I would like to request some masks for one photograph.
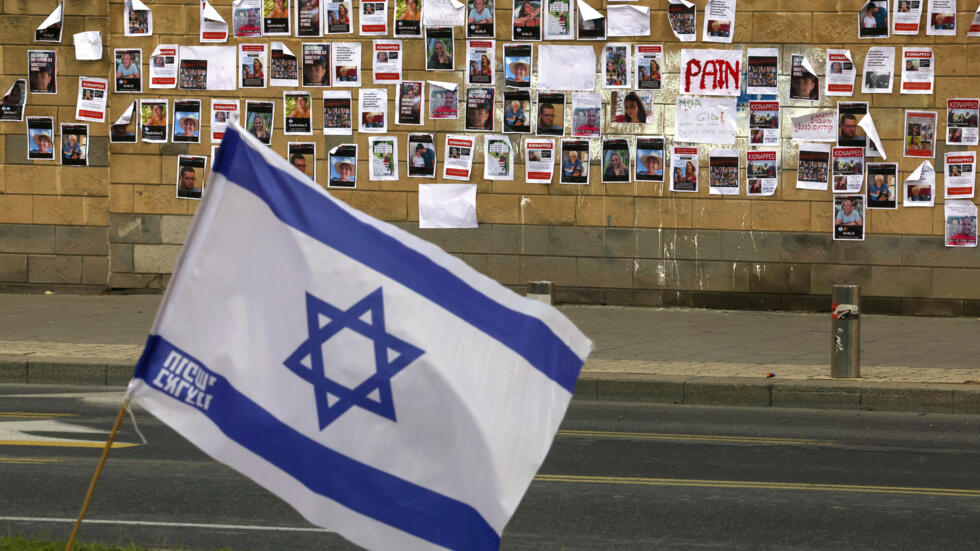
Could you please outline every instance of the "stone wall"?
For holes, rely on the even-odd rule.
[[[144,79],[143,95],[111,94],[108,118],[113,121],[134,98],[202,98],[206,114],[212,97],[269,98],[278,102],[273,149],[284,155],[287,141],[316,141],[319,182],[326,183],[326,152],[336,144],[357,141],[361,155],[358,190],[331,191],[342,200],[431,240],[503,283],[520,289],[527,280],[551,279],[557,284],[557,299],[570,302],[823,310],[833,283],[861,283],[869,310],[882,312],[975,315],[980,308],[980,250],[944,248],[941,192],[934,207],[871,211],[864,243],[831,241],[831,193],[795,189],[797,145],[789,138],[788,118],[814,110],[812,103],[782,99],[781,182],[774,197],[710,196],[705,185],[698,194],[672,193],[659,183],[602,184],[598,166],[593,165],[590,186],[525,184],[522,165],[517,165],[513,182],[482,180],[482,157],[477,155],[472,182],[478,183],[478,230],[417,230],[417,178],[388,183],[367,181],[367,136],[283,136],[281,125],[281,88],[196,93],[149,89]],[[0,287],[8,289],[66,287],[93,290],[156,290],[165,287],[197,202],[175,198],[177,154],[210,155],[211,143],[193,144],[107,144],[107,125],[91,124],[91,167],[78,168],[25,160],[24,124],[0,122]],[[937,109],[943,122],[947,97],[976,97],[980,78],[980,40],[965,37],[979,0],[960,0],[957,37],[905,36],[874,40],[857,40],[857,14],[864,0],[740,0],[733,46],[677,42],[668,28],[664,0],[639,0],[652,9],[653,37],[612,41],[664,43],[667,49],[663,91],[656,95],[655,124],[641,127],[604,123],[603,135],[664,134],[671,142],[680,50],[684,47],[777,47],[781,50],[780,98],[788,97],[790,54],[804,52],[823,76],[825,47],[850,48],[860,74],[865,52],[871,45],[932,45],[936,54],[936,94],[919,96],[891,94],[822,99],[816,107],[833,109],[838,101],[868,101],[890,160],[898,162],[902,181],[921,161],[902,158],[903,116],[906,108]],[[163,0],[152,3],[155,35],[143,38],[122,36],[122,2],[69,1],[64,38],[59,50],[59,95],[29,97],[26,115],[55,115],[60,123],[73,121],[76,75],[106,76],[113,47],[143,48],[144,64],[157,43],[198,44],[198,4],[192,1]],[[26,49],[50,47],[32,43],[31,32],[57,4],[53,1],[4,0],[0,19],[2,88],[26,75]],[[421,128],[389,124],[389,134],[399,137],[402,176],[408,172],[403,153],[409,131],[435,131],[439,158],[443,158],[443,134],[462,131],[462,120],[427,121]],[[75,62],[70,44],[72,32],[102,29],[106,48],[102,62]],[[463,82],[462,72],[425,72],[421,41],[406,40],[405,78]],[[498,83],[502,44],[509,41],[510,4],[502,1],[497,8]],[[363,42],[364,87],[371,87],[370,38],[353,34],[322,39]],[[246,40],[230,39],[228,43],[283,41],[295,54],[303,41],[289,36]],[[746,150],[747,114],[740,109],[739,149]],[[456,58],[466,52],[462,27],[456,27]],[[213,2],[225,19],[231,21],[231,0]],[[314,90],[314,127],[321,128],[319,90]],[[702,182],[707,182],[707,146],[701,146]],[[603,91],[605,122],[612,118],[609,92]],[[389,86],[389,114],[394,112],[393,86]],[[501,125],[500,90],[498,85],[497,125]],[[697,0],[701,25],[705,0]],[[605,10],[605,0],[591,5]]]

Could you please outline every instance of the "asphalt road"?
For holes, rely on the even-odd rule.
[[[504,534],[503,549],[941,549],[945,551],[976,549],[980,529],[980,416],[647,405],[619,405],[574,402],[544,466]],[[101,479],[81,533],[81,540],[140,544],[158,548],[264,550],[352,549],[340,536],[313,528],[283,502],[224,466],[213,461],[146,413],[137,412],[139,425],[150,445],[142,445],[127,418]],[[98,388],[0,386],[0,534],[67,538],[100,453],[100,445],[118,410],[120,393]]]

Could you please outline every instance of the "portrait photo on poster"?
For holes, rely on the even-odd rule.
[[[274,129],[274,117],[275,103],[271,101],[263,101],[247,100],[246,104],[244,129],[265,144],[270,145]]]
[[[57,94],[57,52],[53,50],[28,50],[28,78],[30,86],[30,92],[33,94]]]
[[[207,160],[206,156],[179,155],[177,161],[176,197],[184,199],[201,199],[205,185]]]
[[[496,49],[494,40],[469,40],[467,43],[467,67],[465,75],[467,84],[486,85],[493,85],[495,82],[495,55]]]
[[[89,156],[88,157],[89,145],[89,128],[88,124],[77,124],[61,123],[61,164],[65,166],[88,166]]]
[[[352,2],[349,0],[340,1],[332,0],[321,0],[322,6],[326,8],[325,34],[348,34],[352,33]]]
[[[303,86],[325,87],[330,85],[330,43],[303,43],[302,48],[303,77],[302,82]]]
[[[421,23],[421,18],[422,0],[394,0],[394,36],[399,37],[418,38],[423,36],[423,31]]]
[[[547,136],[563,136],[565,133],[565,93],[551,93],[539,92],[537,95],[537,109],[536,134]]]
[[[628,139],[624,137],[618,137],[616,138],[604,138],[602,141],[602,149],[601,170],[603,183],[627,183],[631,181],[631,167],[632,161],[630,143]]]
[[[651,90],[637,90],[635,91],[617,91],[613,93],[611,102],[614,109],[614,115],[613,122],[623,124],[652,124],[655,120],[653,114],[655,106],[654,99],[655,92]]]
[[[636,136],[636,142],[635,169],[634,180],[639,181],[664,182],[665,160],[665,138],[661,136],[654,137]]]
[[[531,76],[533,69],[533,46],[530,44],[503,44],[503,51],[504,60],[503,69],[506,86],[513,88],[530,89],[531,81]]]
[[[531,115],[533,111],[531,104],[531,97],[529,91],[521,90],[505,90],[503,99],[504,111],[503,120],[505,133],[524,133],[526,134],[531,132]]]
[[[636,73],[635,77],[638,88],[644,90],[660,90],[662,85],[663,49],[662,45],[635,44],[635,63]]]
[[[494,110],[495,88],[471,87],[466,90],[466,114],[465,129],[471,131],[494,131]]]
[[[819,79],[815,70],[804,55],[800,54],[792,54],[791,63],[790,99],[817,101],[820,99],[820,86]]]
[[[435,178],[436,174],[436,161],[437,155],[433,135],[426,133],[411,133],[408,135],[407,146],[408,172],[409,177]]]
[[[697,147],[675,146],[671,149],[671,168],[670,191],[679,192],[697,193],[699,182],[698,174],[699,170],[699,153]]]
[[[115,93],[142,93],[142,49],[114,49],[115,71]]]
[[[172,141],[175,143],[200,143],[201,121],[201,100],[174,100],[173,109],[173,130]]]
[[[300,91],[287,91],[283,93],[283,133],[286,135],[310,135],[313,133],[312,124],[312,97],[308,92]]]
[[[396,124],[405,125],[419,125],[423,124],[424,102],[424,81],[400,81],[397,86],[397,109],[396,113],[397,117]]]
[[[890,30],[889,15],[889,8],[887,0],[868,0],[859,11],[858,16],[858,37],[862,39],[871,38],[888,38]]]
[[[425,39],[426,49],[425,53],[426,63],[426,70],[439,71],[452,71],[454,68],[454,62],[453,58],[454,52],[453,27],[425,27]]]
[[[328,152],[328,187],[335,188],[347,188],[352,189],[356,188],[357,176],[357,144],[344,144],[336,147]]]
[[[867,209],[896,209],[900,193],[898,189],[898,163],[867,163],[866,167],[867,177]]]
[[[287,160],[291,165],[312,180],[316,182],[316,169],[317,165],[316,158],[316,143],[310,142],[289,142],[287,145]]]
[[[428,115],[431,120],[442,119],[458,119],[458,85],[454,83],[450,83],[437,81],[427,81],[428,85]]]
[[[262,34],[266,36],[285,35],[290,35],[290,17],[289,0],[263,0],[263,25]]]
[[[561,142],[561,155],[559,159],[560,172],[559,183],[565,184],[588,185],[590,176],[590,157],[589,152],[590,144],[589,140],[563,138]]]
[[[168,139],[169,122],[168,117],[168,101],[164,99],[141,99],[140,103],[141,141],[149,143],[166,143]]]
[[[835,195],[833,208],[834,218],[833,240],[850,240],[863,241],[865,234],[865,225],[867,221],[867,213],[864,207],[864,197],[860,195]]]
[[[542,36],[541,23],[542,0],[514,0],[512,14],[512,38],[519,41],[523,40],[540,41]]]
[[[53,117],[33,117],[29,116],[27,119],[27,160],[55,160],[55,134]]]
[[[466,34],[467,38],[491,38],[495,36],[495,0],[466,0],[466,7],[467,14],[466,19]]]

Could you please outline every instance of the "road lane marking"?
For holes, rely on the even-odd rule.
[[[25,446],[48,447],[85,448],[98,448],[100,449],[105,447],[105,442],[93,441],[51,441],[29,440],[0,440],[0,446]],[[139,444],[135,443],[113,442],[112,449],[118,449],[138,446]]]
[[[76,416],[79,414],[67,413],[54,413],[32,412],[12,412],[0,411],[0,419],[7,418],[38,418],[47,419],[59,417],[67,417]]]
[[[61,462],[62,460],[58,458],[40,458],[18,457],[0,457],[0,463],[17,464],[45,464]]]
[[[839,444],[833,441],[808,439],[735,436],[658,433],[616,432],[605,431],[571,430],[564,429],[557,432],[557,436],[572,437],[584,437],[606,439],[650,440],[693,441],[758,444],[779,445],[835,446]]]
[[[162,527],[195,528],[213,530],[233,530],[256,531],[328,533],[333,533],[332,531],[320,528],[306,527],[271,526],[242,525],[222,524],[194,523],[159,522],[155,521],[133,521],[98,519],[90,519],[86,518],[82,524],[91,524],[133,526]],[[76,518],[23,517],[11,516],[0,516],[0,521],[19,522],[54,523],[76,523]]]
[[[542,482],[556,482],[650,486],[671,486],[774,490],[864,493],[899,494],[912,494],[917,495],[980,498],[980,490],[911,487],[797,483],[682,479],[627,477],[614,477],[559,475],[537,475],[534,480]]]
[[[0,420],[0,446],[36,446],[82,448],[103,448],[106,440],[101,440],[110,431],[68,423],[60,420],[35,418],[27,420]],[[54,436],[42,436],[37,433],[47,434],[58,433],[98,435],[96,440],[72,438],[65,438]],[[112,448],[124,448],[139,445],[134,443],[114,442]]]

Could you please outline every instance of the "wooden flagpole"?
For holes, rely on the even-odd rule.
[[[80,513],[69,538],[66,544],[65,551],[71,551],[83,519],[85,515],[93,494],[95,487],[100,476],[115,437],[122,423],[128,403],[128,399],[124,400],[108,438],[101,457],[87,491]]]

